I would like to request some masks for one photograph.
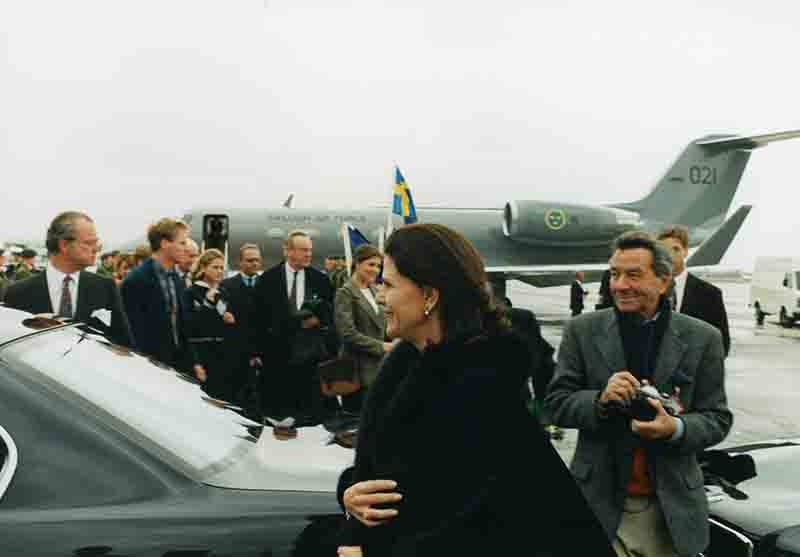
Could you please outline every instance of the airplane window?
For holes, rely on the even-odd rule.
[[[795,281],[794,283],[796,289],[800,283],[800,272],[795,272]]]
[[[1,501],[16,471],[18,462],[18,457],[17,448],[9,433],[0,425],[0,459],[2,459],[2,466],[0,466],[0,499]]]
[[[267,231],[267,236],[272,239],[282,240],[286,237],[287,233],[283,229],[277,228],[272,228]]]

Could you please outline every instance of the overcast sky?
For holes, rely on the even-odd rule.
[[[743,0],[650,2],[536,1],[457,2],[453,1],[153,0],[121,1],[107,0],[0,0],[0,100],[1,239],[42,238],[49,219],[63,209],[80,209],[94,215],[101,237],[110,243],[141,235],[147,223],[160,216],[181,214],[192,205],[277,206],[292,191],[298,207],[355,206],[387,202],[393,161],[402,167],[417,203],[500,206],[509,199],[564,199],[592,203],[632,200],[651,188],[689,141],[709,133],[753,134],[800,129],[800,78],[796,67],[800,43],[800,2]],[[800,214],[800,139],[770,145],[754,153],[732,205],[755,205],[724,263],[747,268],[757,254],[796,254]]]

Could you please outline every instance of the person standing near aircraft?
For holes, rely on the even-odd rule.
[[[454,230],[437,224],[412,224],[395,230],[387,241],[384,271],[388,336],[402,341],[387,354],[362,410],[354,467],[342,473],[337,492],[350,517],[342,533],[339,554],[438,556],[537,555],[588,555],[604,557],[614,555],[605,535],[564,465],[524,403],[523,390],[530,367],[530,355],[524,342],[510,331],[501,311],[492,302],[483,263],[475,248]],[[541,505],[542,512],[531,514],[531,505]]]
[[[192,276],[192,286],[183,292],[186,315],[186,335],[191,348],[191,353],[196,375],[205,378],[205,390],[212,397],[234,403],[238,385],[233,376],[238,370],[234,367],[230,340],[235,338],[237,322],[226,293],[220,286],[224,272],[224,254],[218,250],[209,248],[198,258]]]
[[[194,371],[198,379],[204,380],[198,369],[192,369],[186,338],[184,318],[184,306],[181,294],[183,287],[175,271],[175,265],[185,255],[188,227],[185,223],[168,218],[164,218],[149,227],[147,236],[153,255],[128,273],[121,287],[122,300],[129,317],[136,346],[142,352],[181,371],[188,372]]]
[[[588,292],[583,287],[584,274],[580,271],[575,273],[575,279],[571,285],[570,296],[570,307],[573,317],[582,314],[584,307],[584,299]]]
[[[619,557],[693,556],[704,550],[709,542],[708,503],[703,486],[703,476],[695,455],[725,439],[734,420],[728,408],[724,382],[724,353],[720,331],[696,319],[672,311],[666,295],[671,284],[672,262],[666,246],[644,232],[631,232],[616,238],[611,259],[611,289],[616,308],[601,310],[569,321],[565,326],[555,374],[544,402],[551,418],[558,426],[580,430],[571,469],[591,506],[602,523]],[[668,413],[661,401],[636,396],[645,384],[670,397]]]
[[[294,417],[301,422],[320,422],[331,412],[335,412],[333,404],[339,405],[337,400],[323,400],[316,365],[327,356],[326,342],[332,322],[333,291],[328,276],[311,266],[313,243],[307,232],[298,230],[289,233],[285,246],[286,259],[263,273],[256,283],[257,318],[261,324],[260,329],[264,335],[262,385],[261,391],[265,417],[276,418]]]
[[[383,258],[378,249],[370,244],[365,244],[358,247],[354,255],[352,276],[336,293],[334,314],[337,333],[342,342],[343,350],[354,359],[362,390],[343,398],[343,406],[347,411],[360,412],[364,394],[375,379],[383,356],[393,348],[393,343],[385,342],[386,320],[383,308],[376,303],[375,281],[380,272]]]
[[[179,278],[184,288],[190,288],[193,282],[192,273],[195,263],[200,255],[198,246],[196,242],[190,238],[187,238],[186,248],[176,264],[175,268]]]
[[[235,328],[235,336],[230,339],[235,372],[231,377],[237,398],[234,402],[247,410],[249,415],[262,410],[250,407],[259,405],[257,401],[251,404],[251,399],[259,399],[251,391],[258,388],[256,379],[257,371],[262,365],[258,347],[259,333],[256,310],[256,286],[262,262],[260,250],[256,244],[248,243],[242,245],[239,251],[239,273],[222,281],[221,286],[226,293],[233,312],[239,325]]]
[[[49,262],[45,271],[15,283],[8,288],[5,300],[6,306],[36,314],[43,313],[54,313],[60,317],[85,323],[105,333],[114,342],[121,345],[132,347],[133,341],[130,327],[121,301],[119,292],[113,280],[84,270],[95,263],[99,242],[93,220],[84,213],[69,211],[55,216],[48,229],[46,243],[49,256]]]
[[[682,226],[674,226],[663,229],[658,236],[658,240],[665,244],[670,251],[673,263],[673,287],[671,291],[674,295],[674,310],[701,320],[715,327],[721,332],[726,357],[730,349],[730,336],[727,315],[723,299],[722,291],[717,287],[688,272],[685,265],[688,254],[688,230]]]

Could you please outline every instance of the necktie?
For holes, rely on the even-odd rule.
[[[297,287],[298,271],[294,271],[294,275],[293,277],[291,289],[289,297],[290,302],[292,311],[297,311],[298,307],[297,302]]]
[[[69,287],[72,279],[69,275],[66,275],[63,280],[59,311],[57,316],[72,319],[73,316],[72,299],[70,289]]]
[[[245,282],[246,286],[251,288],[253,287],[255,282],[255,278],[254,276],[250,277],[245,276]]]

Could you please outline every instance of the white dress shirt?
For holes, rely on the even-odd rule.
[[[297,310],[301,309],[304,300],[305,288],[305,276],[304,269],[299,269],[297,277],[296,293],[297,299]],[[287,285],[287,298],[291,297],[291,290],[295,272],[288,263],[285,266]]]
[[[46,268],[46,280],[50,297],[53,313],[59,314],[62,293],[63,283],[66,274],[57,269],[50,263]],[[69,284],[73,314],[73,318],[77,309],[78,297],[78,285],[80,272],[74,272],[69,275],[72,280]]]
[[[688,272],[684,269],[682,273],[674,277],[676,298],[676,306],[675,311],[680,311],[681,308],[685,290],[687,277]]]
[[[377,303],[371,289],[369,288],[361,288],[361,293],[366,299],[372,307],[376,315],[378,314],[378,308]]]

